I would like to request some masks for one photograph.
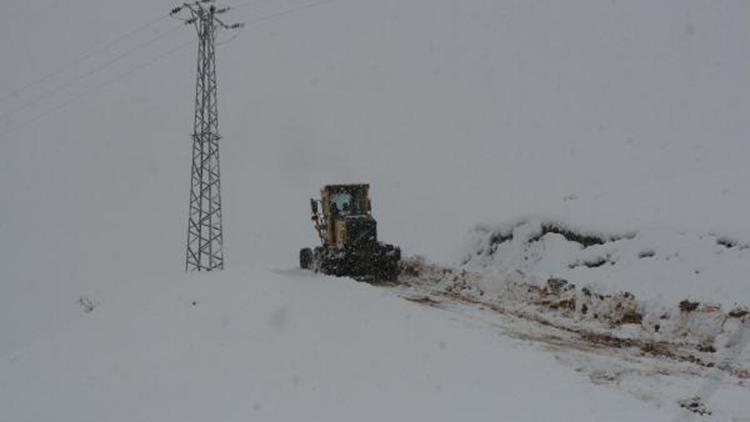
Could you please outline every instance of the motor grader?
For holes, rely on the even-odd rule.
[[[311,218],[322,245],[314,248],[304,248],[300,250],[300,267],[329,275],[349,277],[369,281],[394,281],[399,273],[401,254],[400,248],[377,240],[377,223],[373,216],[368,184],[326,185],[321,191],[321,199],[311,199]]]

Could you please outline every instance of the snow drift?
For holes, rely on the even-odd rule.
[[[392,293],[349,280],[315,276],[296,271],[269,272],[249,269],[208,277],[152,280],[150,288],[125,289],[112,296],[99,298],[99,306],[68,327],[0,360],[0,419],[17,422],[58,421],[159,421],[166,422],[263,420],[268,421],[320,420],[339,421],[426,420],[430,421],[563,420],[664,420],[680,409],[646,405],[618,390],[591,384],[586,376],[557,363],[553,356],[487,329],[447,313],[402,301]]]
[[[560,278],[607,293],[630,292],[642,300],[674,305],[686,299],[721,305],[728,309],[740,305],[750,304],[750,292],[746,275],[750,272],[750,243],[724,234],[657,228],[610,233],[573,226],[553,219],[528,218],[495,227],[479,226],[472,233],[461,263],[465,269],[508,274],[523,274],[529,281],[544,284],[549,278]]]

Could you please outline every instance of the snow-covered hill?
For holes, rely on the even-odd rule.
[[[660,408],[612,388],[592,384],[586,376],[559,363],[553,356],[520,340],[498,335],[497,328],[405,301],[386,291],[347,280],[316,276],[296,271],[264,271],[245,269],[208,277],[151,281],[148,296],[140,289],[125,289],[101,299],[95,308],[75,323],[0,360],[0,420],[19,422],[58,421],[146,421],[183,422],[212,420],[233,421],[261,420],[266,421],[378,421],[385,420],[473,421],[604,420],[667,420],[680,411],[676,402]]]
[[[264,17],[310,4],[301,0],[256,0],[234,11],[231,19],[252,24],[237,39],[220,47],[218,54],[227,261],[230,266],[257,263],[290,266],[299,247],[316,242],[308,221],[307,198],[326,182],[371,181],[381,237],[437,261],[449,260],[465,233],[477,223],[498,223],[534,212],[597,225],[598,229],[616,231],[649,225],[716,231],[748,240],[748,173],[744,169],[749,150],[750,59],[745,52],[750,35],[748,3],[744,0],[595,2],[583,0],[569,1],[337,0],[261,22]],[[41,0],[8,4],[0,20],[8,35],[0,40],[3,63],[0,93],[6,94],[147,23],[153,24],[70,69],[0,103],[3,155],[0,161],[0,326],[2,355],[73,316],[72,304],[81,293],[95,295],[140,276],[181,272],[186,220],[194,67],[192,44],[39,120],[32,120],[90,89],[195,38],[191,29],[163,17],[174,4],[168,1]],[[123,58],[97,72],[92,72],[123,54]],[[68,85],[37,102],[45,92]]]
[[[583,252],[552,237],[537,243],[556,253],[525,269],[531,275],[575,277],[609,291],[635,291],[641,300],[692,298],[711,303],[746,302],[746,250],[717,244],[723,238],[740,245],[750,243],[750,172],[747,168],[750,104],[750,4],[745,0],[594,1],[448,0],[236,0],[228,20],[249,23],[239,37],[219,46],[218,61],[225,241],[228,268],[253,268],[216,278],[182,280],[194,82],[194,32],[167,17],[173,1],[41,0],[5,3],[2,15],[0,105],[0,357],[2,400],[30,421],[49,410],[31,395],[59,400],[49,407],[81,420],[89,413],[107,421],[133,412],[117,398],[177,400],[186,407],[162,406],[186,420],[202,415],[192,397],[210,390],[200,377],[253,390],[255,381],[231,372],[236,367],[271,378],[275,370],[249,357],[251,341],[222,326],[223,312],[230,312],[231,326],[266,323],[281,302],[292,301],[333,328],[361,332],[363,327],[349,322],[361,309],[319,298],[307,308],[299,294],[353,295],[356,306],[408,311],[377,291],[344,283],[300,283],[292,274],[268,275],[266,268],[294,268],[298,249],[318,241],[309,223],[307,199],[325,182],[370,182],[381,238],[441,264],[462,264],[465,239],[487,241],[502,223],[534,214],[602,234],[641,233],[641,237]],[[366,372],[380,381],[423,368],[459,382],[445,390],[463,399],[460,409],[546,409],[530,400],[536,391],[560,395],[566,417],[585,419],[584,411],[611,408],[640,420],[627,398],[619,405],[541,356],[525,390],[516,391],[489,375],[518,374],[512,362],[538,358],[516,343],[458,327],[444,316],[418,311],[430,336],[437,323],[468,346],[460,350],[470,372],[421,365],[416,353],[436,340],[414,343],[404,364]],[[329,404],[350,390],[354,401],[370,410],[372,389],[358,386],[355,357],[340,363],[353,372],[311,377],[338,387],[309,396]],[[434,382],[422,380],[381,396],[412,412],[433,402],[436,413],[449,407],[424,391],[410,404],[399,395],[406,387],[433,388]],[[377,343],[406,341],[410,332],[381,330],[372,343],[346,344],[331,331],[334,343],[365,354]],[[257,396],[234,390],[206,407],[253,410]],[[470,264],[492,271],[520,268],[512,256],[487,255]],[[599,256],[617,255],[616,273],[568,265]],[[287,343],[265,343],[262,357],[278,354],[283,368],[291,346],[303,347],[290,336]],[[289,297],[255,303],[265,280]],[[461,392],[475,376],[485,384],[481,404]],[[258,401],[261,411],[282,407],[274,401],[298,387],[282,383],[281,394]],[[535,381],[546,372],[554,373],[568,389]],[[278,334],[268,324],[255,326],[265,341]],[[373,310],[370,315],[395,326],[398,317]],[[154,390],[137,391],[131,369]],[[589,393],[603,395],[601,405],[583,399]],[[308,361],[319,372],[328,356]],[[219,364],[189,373],[210,358]],[[331,406],[343,417],[357,409]],[[101,305],[88,315],[81,310],[92,303]],[[489,228],[477,240],[476,224]],[[492,362],[489,349],[497,346],[498,359]],[[332,309],[326,314],[312,312],[323,305]]]

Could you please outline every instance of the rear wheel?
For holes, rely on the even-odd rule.
[[[300,250],[300,267],[303,269],[311,269],[313,261],[313,251],[309,248],[304,248]]]

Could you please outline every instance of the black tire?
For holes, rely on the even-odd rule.
[[[347,275],[347,269],[345,261],[341,259],[328,256],[323,258],[320,268],[321,272],[325,274],[338,277],[342,277]]]
[[[397,281],[400,274],[400,267],[398,263],[399,262],[395,262],[391,267],[387,277],[388,277],[387,280],[393,282]]]
[[[300,250],[300,254],[299,258],[300,262],[300,267],[303,269],[311,269],[313,262],[313,251],[309,248],[304,248]]]
[[[384,251],[383,254],[388,257],[391,258],[395,259],[396,261],[400,261],[401,259],[401,249],[398,247],[393,245],[387,244],[381,244],[382,250]]]
[[[388,259],[383,263],[379,273],[380,278],[384,281],[392,282],[397,281],[400,270],[399,260],[393,259]]]

